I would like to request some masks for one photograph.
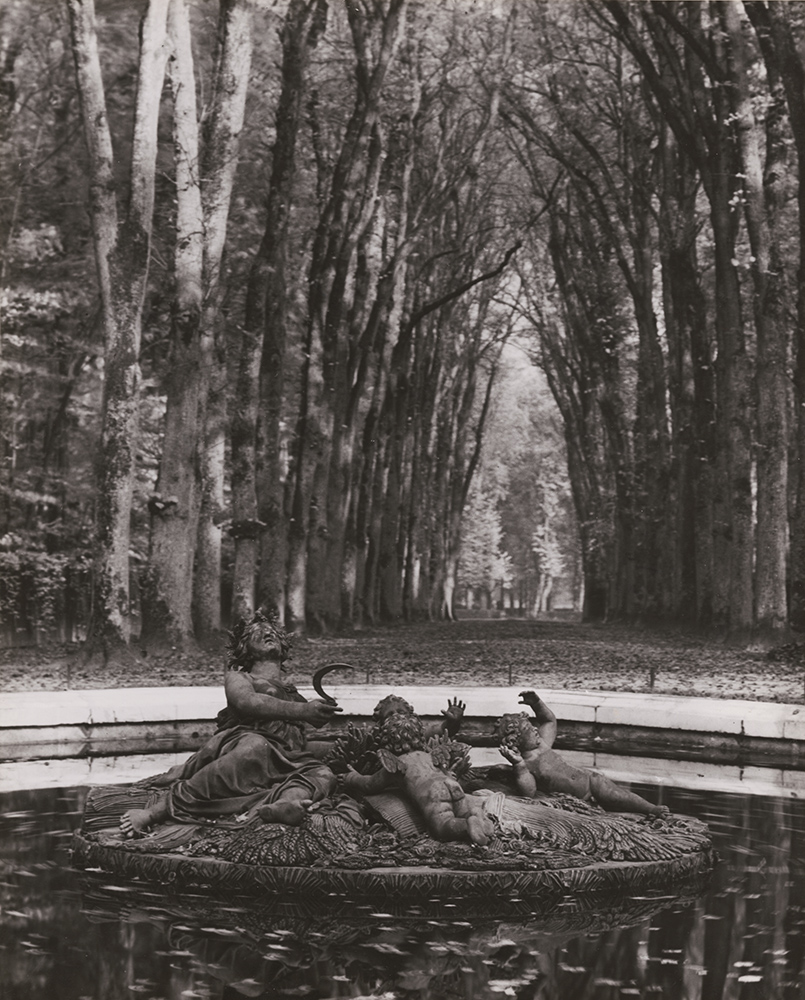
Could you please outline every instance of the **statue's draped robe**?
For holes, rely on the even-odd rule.
[[[308,798],[317,801],[331,793],[335,782],[329,768],[307,751],[303,724],[282,720],[258,720],[240,716],[229,707],[218,714],[219,730],[204,746],[184,763],[149,781],[149,785],[167,789],[169,815],[176,821],[185,822],[216,816],[228,816],[245,813],[259,805],[275,802],[293,788],[302,790]],[[301,702],[306,701],[292,684],[251,679],[256,691],[284,701]]]

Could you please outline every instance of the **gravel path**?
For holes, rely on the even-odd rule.
[[[329,676],[328,687],[351,681],[395,685],[512,685],[540,689],[630,691],[797,703],[805,701],[805,666],[801,649],[774,661],[765,652],[733,647],[713,639],[684,633],[640,630],[614,625],[583,625],[575,622],[498,619],[474,619],[455,622],[422,623],[353,631],[317,639],[296,639],[290,664],[292,678],[303,684],[318,667],[336,661],[352,664],[355,670]],[[184,685],[214,685],[220,683],[224,652],[150,654],[134,648],[130,657],[98,667],[82,666],[71,649],[63,648],[0,650],[0,690],[13,691]]]

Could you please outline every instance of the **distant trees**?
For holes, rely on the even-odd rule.
[[[470,609],[477,603],[482,607],[489,608],[495,600],[502,601],[503,591],[510,590],[513,581],[509,557],[502,547],[502,533],[496,498],[492,493],[480,489],[476,486],[470,492],[462,517],[461,557],[459,562],[458,575],[459,586],[466,589],[465,603]]]
[[[549,612],[556,607],[578,610],[582,589],[578,571],[579,545],[570,487],[561,421],[546,380],[526,356],[520,348],[505,351],[494,400],[484,436],[479,463],[462,516],[457,595],[463,606],[497,606],[512,614],[531,615]]]

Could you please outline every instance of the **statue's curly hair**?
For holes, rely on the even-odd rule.
[[[526,733],[532,735],[535,731],[529,715],[523,711],[522,713],[510,713],[502,715],[497,721],[495,729],[495,737],[499,744],[511,745],[521,751],[523,750],[523,738]]]
[[[253,664],[253,659],[249,653],[248,648],[249,642],[256,631],[265,629],[267,625],[279,641],[280,649],[280,661],[284,663],[289,658],[292,644],[292,638],[283,628],[275,615],[266,615],[262,609],[258,609],[251,618],[240,618],[228,633],[226,668],[234,670],[248,671]]]
[[[415,715],[415,711],[412,705],[401,697],[395,694],[390,694],[377,703],[373,711],[373,717],[376,723],[382,724],[385,719],[393,715],[399,714],[409,716]]]

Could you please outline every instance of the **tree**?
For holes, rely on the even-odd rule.
[[[458,587],[468,589],[468,607],[472,606],[469,595],[481,591],[483,601],[489,608],[492,594],[497,587],[509,587],[512,581],[512,573],[509,557],[502,547],[502,530],[495,496],[472,484],[462,516],[462,534],[461,553],[458,571]]]
[[[143,597],[143,639],[182,646],[192,639],[193,571],[205,485],[207,406],[218,319],[220,274],[246,98],[251,56],[251,11],[246,0],[224,0],[221,5],[214,87],[201,147],[190,24],[185,0],[171,0],[169,17],[171,45],[170,74],[174,106],[174,148],[177,212],[176,219],[171,352],[167,377],[166,421],[157,487],[148,504],[151,515],[150,550]],[[214,567],[207,566],[206,573],[215,577]],[[219,610],[210,623],[212,627],[220,617]],[[215,610],[221,601],[216,593]]]
[[[232,408],[233,490],[233,522],[231,531],[235,539],[233,616],[253,610],[259,565],[259,604],[272,609],[283,620],[285,612],[285,574],[287,525],[284,494],[286,478],[281,463],[281,442],[289,303],[288,298],[291,214],[295,195],[298,138],[307,94],[306,81],[310,59],[324,26],[326,6],[318,0],[294,0],[289,4],[282,32],[282,85],[276,113],[277,136],[274,144],[264,233],[249,274],[236,389]]]
[[[709,201],[715,268],[715,321],[718,345],[716,376],[717,491],[714,497],[714,577],[713,615],[715,622],[738,632],[751,628],[753,617],[753,528],[750,443],[752,416],[751,373],[747,352],[740,285],[736,268],[737,226],[732,208],[740,171],[735,159],[732,110],[726,92],[726,55],[721,30],[703,6],[687,6],[682,17],[668,4],[655,11],[642,4],[638,10],[654,47],[654,55],[631,18],[631,9],[615,0],[604,0],[615,31],[635,59],[670,128],[694,160]],[[670,71],[665,77],[659,68],[666,64]]]
[[[81,579],[87,496],[97,499],[98,563],[93,642],[108,651],[135,632],[140,597],[143,642],[183,644],[216,632],[223,617],[266,604],[299,627],[332,628],[344,620],[452,615],[468,497],[492,495],[521,601],[542,608],[559,553],[576,570],[572,522],[578,525],[586,617],[685,619],[766,642],[805,619],[801,550],[805,551],[802,316],[792,334],[790,316],[805,311],[805,286],[791,261],[803,252],[804,194],[790,151],[805,156],[801,4],[762,0],[493,4],[294,0],[276,6],[221,0],[217,25],[185,0],[122,7],[96,31],[92,3],[13,0],[0,11],[0,237],[3,249],[3,475],[0,520],[1,603],[21,632],[37,637],[65,611],[78,623]],[[493,482],[484,449],[500,404],[503,346],[514,334],[543,369],[561,419],[567,475],[531,444],[505,449],[514,467]],[[102,435],[97,491],[90,487],[86,440]],[[97,283],[89,279],[88,219],[97,253]],[[534,438],[556,441],[547,418],[533,426]],[[75,153],[80,119],[90,155]],[[140,13],[145,15],[137,53],[130,42]],[[69,19],[73,43],[59,48]]]
[[[468,545],[474,553],[473,565],[483,558],[483,551],[503,553],[506,572],[495,571],[492,582],[506,580],[511,606],[524,614],[547,611],[554,598],[572,606],[577,597],[573,575],[579,557],[578,542],[569,483],[561,418],[544,376],[537,366],[538,353],[526,327],[514,334],[514,342],[504,350],[499,379],[468,504],[462,516],[462,551],[459,569],[459,589],[468,584]],[[494,531],[475,528],[474,497],[481,501],[481,525],[494,514]]]
[[[735,0],[726,0],[720,8],[730,45],[729,74],[734,118],[742,164],[743,202],[750,251],[750,271],[754,288],[753,304],[757,347],[756,369],[758,454],[757,467],[757,529],[754,622],[757,631],[775,633],[785,626],[787,619],[786,581],[788,506],[788,410],[785,275],[781,250],[781,218],[785,200],[787,147],[785,131],[785,103],[778,65],[771,46],[763,46],[770,102],[766,112],[765,135],[753,107],[755,95],[750,79],[757,57],[751,52],[750,25],[744,23],[743,5]]]
[[[140,379],[139,356],[143,300],[149,268],[153,210],[158,115],[165,68],[167,4],[150,0],[141,21],[137,95],[134,115],[129,198],[125,213],[118,208],[114,161],[97,40],[93,0],[68,0],[77,85],[87,148],[91,212],[104,343],[104,369],[103,425],[98,466],[98,493],[95,516],[97,549],[91,637],[107,657],[111,648],[126,644],[130,638],[129,573],[130,521],[134,468],[134,450],[138,437],[138,412]]]
[[[802,166],[805,161],[805,62],[795,40],[802,34],[803,4],[750,2],[745,6],[756,30],[771,84],[775,87],[773,111],[770,115],[770,124],[775,127],[780,109],[780,86],[783,90],[799,167],[797,186],[798,225],[795,232],[799,251],[796,304],[797,316],[793,345],[795,406],[794,437],[794,460],[795,504],[791,527],[791,540],[789,557],[790,591],[789,617],[792,626],[799,630],[805,628],[805,408],[805,253],[805,177]],[[776,197],[776,184],[769,184],[771,197]],[[782,178],[783,172],[778,165],[778,178]],[[774,215],[780,219],[779,211]]]

